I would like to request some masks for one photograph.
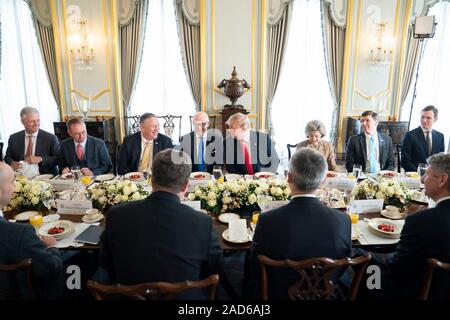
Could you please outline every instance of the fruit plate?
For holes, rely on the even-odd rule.
[[[131,172],[124,175],[124,178],[129,180],[132,181],[142,181],[144,180],[144,176],[142,172]]]
[[[207,172],[193,172],[192,174],[191,172],[190,178],[196,180],[210,180],[211,178],[211,174]]]
[[[43,225],[38,231],[39,234],[43,236],[51,236],[55,237],[56,240],[61,240],[65,238],[74,232],[75,228],[75,226],[73,222],[66,220],[60,220],[54,222]]]
[[[255,174],[255,177],[259,179],[265,179],[274,178],[275,176],[275,174],[271,172],[259,172]]]
[[[400,238],[401,231],[403,226],[400,224],[389,219],[381,218],[375,218],[368,221],[369,230],[375,234],[381,237],[387,238],[394,239]]]
[[[379,175],[386,178],[393,178],[397,176],[397,173],[395,171],[385,170],[381,170],[383,171],[379,171],[378,175]]]

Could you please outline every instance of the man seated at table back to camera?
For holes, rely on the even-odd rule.
[[[140,118],[140,131],[134,134],[125,137],[120,151],[118,163],[118,174],[123,175],[130,172],[134,172],[138,171],[142,172],[146,171],[148,172],[152,170],[151,166],[153,157],[155,157],[157,153],[165,149],[173,148],[172,140],[167,136],[159,133],[160,127],[157,117],[152,113],[144,113]]]
[[[87,135],[86,126],[82,119],[76,118],[68,120],[67,124],[67,129],[68,133],[71,137],[61,142],[59,158],[59,167],[63,174],[69,172],[73,166],[78,166],[82,174],[89,176],[105,174],[109,172],[112,166],[111,160],[106,147],[105,142],[97,138]]]
[[[55,135],[40,129],[40,118],[39,111],[32,107],[24,107],[20,113],[21,121],[25,129],[10,136],[8,141],[8,145],[5,156],[5,162],[9,164],[15,170],[27,170],[34,166],[34,174],[58,174],[57,167],[57,160],[59,152],[59,143],[58,139]],[[24,168],[24,164],[20,162],[25,161],[27,168]]]
[[[289,259],[294,260],[301,260],[315,257],[344,258],[350,254],[352,245],[351,240],[351,223],[348,216],[337,210],[324,206],[316,197],[316,192],[325,178],[327,170],[327,163],[325,157],[319,152],[310,148],[301,148],[294,153],[289,163],[288,183],[292,192],[292,198],[288,204],[279,208],[260,214],[253,239],[250,257],[249,288],[249,297],[257,298],[259,293],[260,277],[260,269],[257,255],[264,255],[272,259],[279,260]],[[269,270],[268,279],[268,289],[269,299],[288,299],[288,288],[298,277],[298,273],[291,269],[283,268]]]
[[[386,269],[381,278],[382,282],[381,287],[384,293],[381,298],[417,299],[421,282],[425,269],[425,259],[434,258],[446,263],[450,263],[450,154],[439,153],[429,158],[426,173],[421,179],[425,187],[425,194],[436,202],[436,206],[408,216],[405,222],[397,248],[390,260]],[[450,291],[450,275],[436,271],[430,290],[429,298],[448,299]]]
[[[444,143],[444,136],[441,132],[432,129],[433,124],[438,120],[438,109],[433,106],[428,106],[421,110],[421,125],[418,127],[406,133],[402,143],[401,164],[405,171],[417,171],[418,165],[420,163],[426,163],[426,159],[430,156],[444,151],[445,148]]]
[[[27,258],[32,258],[32,271],[33,281],[37,290],[38,298],[43,299],[57,298],[61,288],[57,280],[61,280],[63,266],[58,249],[53,247],[56,243],[55,238],[50,236],[38,238],[35,228],[29,224],[19,223],[12,223],[3,218],[2,208],[9,204],[15,188],[13,172],[10,167],[3,162],[0,162],[0,264],[16,264]],[[15,278],[19,283],[15,284],[11,282],[5,277],[0,277],[0,300],[2,296],[2,288],[7,290],[13,287],[19,291],[19,297],[13,297],[22,299],[30,298],[30,293],[27,288],[27,279],[23,273],[22,275]]]
[[[223,164],[223,138],[221,132],[215,129],[208,129],[210,123],[209,120],[208,114],[204,112],[197,112],[193,117],[194,131],[187,134],[182,137],[180,143],[181,144],[175,148],[182,150],[190,156],[192,163],[192,172],[201,171],[212,173],[214,164]]]
[[[159,152],[153,160],[152,193],[147,199],[116,205],[109,210],[105,230],[101,237],[101,243],[100,266],[106,270],[112,282],[129,285],[134,284],[159,281],[178,282],[205,278],[212,274],[221,272],[223,265],[222,251],[219,245],[211,217],[179,202],[186,194],[191,168],[191,163],[188,155],[180,151],[170,149]],[[178,297],[185,299],[200,299],[205,297],[200,291],[194,290]]]
[[[226,170],[230,173],[241,174],[241,175],[248,174],[252,175],[261,171],[268,171],[276,173],[280,160],[269,135],[261,132],[250,130],[250,122],[247,116],[241,113],[236,113],[227,120],[228,129],[227,130],[227,136],[224,141],[224,153]]]
[[[377,132],[378,120],[378,113],[371,111],[364,111],[360,117],[362,133],[350,137],[347,145],[345,157],[346,157],[346,170],[351,173],[355,164],[361,165],[364,172],[375,174],[381,170],[394,170],[395,166],[392,141],[391,137]]]

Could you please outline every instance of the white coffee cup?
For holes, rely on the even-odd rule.
[[[100,216],[100,211],[98,209],[92,208],[94,209],[89,209],[85,211],[86,215],[89,220],[93,220],[97,218],[98,218],[99,214]]]

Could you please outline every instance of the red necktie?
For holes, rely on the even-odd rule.
[[[76,150],[78,160],[81,161],[82,161],[83,157],[83,150],[80,143],[79,145],[78,143],[77,148],[77,152]]]
[[[248,174],[252,175],[254,174],[253,167],[251,163],[250,155],[247,147],[245,142],[242,139],[241,141],[241,146],[244,157],[245,164],[246,168]]]
[[[27,148],[25,156],[25,158],[27,158],[31,156],[32,156],[33,144],[33,140],[31,139],[33,139],[32,135],[29,135],[28,138],[29,141],[28,142]]]

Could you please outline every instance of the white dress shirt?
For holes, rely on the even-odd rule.
[[[2,210],[0,208],[0,217],[3,218],[4,217],[3,214]]]
[[[80,144],[82,148],[83,152],[83,156],[85,154],[87,138],[84,142],[80,143],[79,143],[74,140],[73,139],[75,147],[75,151],[77,151],[78,144]]]
[[[370,141],[372,137],[372,136],[366,133],[365,132],[366,142],[366,155],[367,155],[366,159],[366,163],[365,168],[366,168],[366,172],[368,172],[370,167],[370,163],[369,158],[370,160],[369,152],[370,154]],[[377,172],[380,171],[379,154],[379,144],[378,135],[376,132],[373,136],[375,140],[375,157],[377,160],[376,166],[376,170]]]
[[[433,142],[432,139],[432,129],[430,129],[429,132],[429,138],[431,146],[433,145],[432,142]],[[426,140],[427,130],[422,127],[420,128],[422,129],[424,136],[426,142]]]
[[[450,199],[450,196],[446,196],[448,197],[444,197],[440,198],[437,202],[436,200],[436,205],[443,201]]]
[[[295,195],[291,196],[291,200],[295,198],[305,197],[305,198],[309,197],[312,198],[316,198],[316,195],[314,194],[297,194],[299,195]]]

